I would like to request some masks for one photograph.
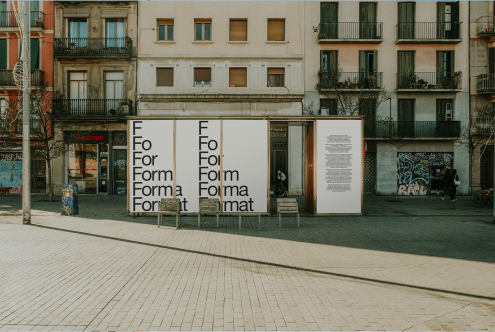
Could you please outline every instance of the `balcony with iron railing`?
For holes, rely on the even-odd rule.
[[[15,16],[16,11],[0,11],[0,28],[17,28],[18,24],[17,20]],[[31,11],[30,26],[34,28],[39,28],[44,29],[44,13],[40,11]]]
[[[357,44],[361,43],[370,44],[377,44],[383,42],[383,23],[379,22],[371,23],[349,22],[340,22],[336,23],[320,23],[318,27],[318,44],[337,44],[350,43]]]
[[[337,89],[350,92],[354,91],[371,90],[377,89],[375,90],[383,89],[383,72],[332,72],[326,73],[325,71],[319,70],[318,74],[319,78],[319,87],[323,90],[330,90]]]
[[[418,22],[416,23],[400,23],[396,25],[397,32],[396,43],[399,44],[403,43],[406,44],[456,44],[461,42],[460,33],[460,27],[462,22],[441,23],[429,22]]]
[[[495,37],[495,32],[494,17],[492,16],[482,16],[476,20],[476,28],[477,36],[480,38],[486,38]]]
[[[460,137],[460,121],[365,121],[364,124],[364,138],[398,139],[421,138],[427,139],[431,138],[440,139],[456,139]]]
[[[493,133],[494,125],[493,127],[494,118],[490,116],[482,116],[480,117],[473,117],[471,120],[471,134],[475,136],[491,136]]]
[[[12,121],[6,118],[1,117],[0,120],[0,135],[7,135],[14,134],[21,135],[23,128],[22,121],[22,117]],[[40,121],[37,119],[30,119],[30,129],[31,127],[30,134],[33,135],[40,135],[42,131]]]
[[[54,43],[54,56],[58,58],[84,58],[109,57],[111,58],[132,57],[132,41],[130,37],[124,37],[120,38],[55,38]]]
[[[396,74],[397,85],[396,90],[402,92],[453,92],[451,91],[459,92],[462,88],[462,73],[460,72],[449,73],[439,72],[400,72]]]
[[[54,99],[52,105],[54,116],[59,118],[82,117],[104,118],[115,117],[122,117],[134,115],[132,100],[126,99]]]
[[[6,89],[10,90],[11,89],[17,89],[16,83],[15,83],[13,75],[13,70],[7,70],[3,69],[1,70],[0,71],[0,87],[7,87]],[[44,77],[44,72],[40,70],[34,70],[32,71],[31,72],[31,86],[38,87],[43,86],[45,82]]]
[[[481,74],[477,76],[477,93],[480,94],[495,94],[495,73],[484,73],[486,74]]]

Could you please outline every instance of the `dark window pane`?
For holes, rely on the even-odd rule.
[[[211,28],[211,24],[209,23],[205,23],[204,26],[205,33],[204,40],[211,40],[211,36],[210,32]]]
[[[196,35],[195,40],[202,40],[202,24],[200,23],[196,23]]]
[[[173,40],[173,25],[168,25],[167,28],[167,40]]]
[[[165,27],[164,25],[160,25],[159,28],[159,40],[165,40]]]

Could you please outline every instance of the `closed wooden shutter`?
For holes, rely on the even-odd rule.
[[[157,82],[156,86],[173,86],[173,68],[157,68],[156,70]]]
[[[230,22],[230,41],[247,41],[247,20],[243,19],[244,20],[236,19],[237,20],[231,19]]]
[[[270,41],[284,41],[285,39],[285,19],[268,19],[268,29],[267,40]]]
[[[229,68],[229,86],[242,87],[247,87],[247,68]]]
[[[268,75],[273,74],[280,74],[284,75],[285,73],[285,68],[267,68],[267,73]]]
[[[211,81],[211,68],[194,68],[194,81]]]

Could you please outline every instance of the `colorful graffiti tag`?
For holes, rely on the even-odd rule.
[[[0,194],[22,194],[22,154],[13,152],[11,153],[0,153]]]
[[[398,153],[397,164],[397,185],[398,183],[397,195],[426,195],[432,193],[438,189],[432,189],[432,181],[437,180],[441,181],[441,177],[437,179],[437,172],[447,167],[452,167],[453,157],[453,153]]]

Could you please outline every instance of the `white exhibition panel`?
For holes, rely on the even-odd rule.
[[[225,196],[222,202],[224,213],[267,213],[267,157],[268,151],[267,130],[268,122],[264,120],[185,120],[175,120],[175,140],[176,198],[180,199],[182,213],[198,213],[199,198],[219,198],[222,191]],[[174,150],[174,120],[150,120],[130,120],[129,140],[131,148],[130,161],[130,212],[157,212],[160,198],[173,198],[173,180],[171,176],[174,164],[173,154]],[[148,180],[145,184],[152,189],[143,189],[143,173],[155,175],[155,181]],[[167,180],[156,181],[158,174],[164,174],[161,170],[167,170]],[[219,184],[221,176],[224,180],[223,187]],[[153,164],[148,163],[148,158],[153,158]],[[220,155],[224,161],[221,165]],[[144,159],[143,155],[151,155]],[[153,191],[147,196],[149,190]]]
[[[267,213],[267,183],[268,155],[267,151],[268,147],[267,128],[268,122],[264,120],[225,120],[223,126],[223,169],[224,177],[223,181],[224,191],[224,213],[239,211],[248,213],[250,212]],[[250,125],[245,125],[247,121]]]
[[[317,120],[316,123],[317,132],[316,139],[317,172],[316,176],[317,194],[317,214],[336,213],[361,213],[362,187],[362,127],[361,120]]]
[[[219,188],[220,184],[219,174],[220,170],[220,137],[221,129],[220,120],[181,120],[176,122],[176,185],[182,189],[182,194],[187,200],[186,207],[182,206],[182,211],[190,213],[199,212],[199,197],[210,198],[220,198]]]
[[[138,212],[157,211],[157,202],[162,198],[173,198],[173,149],[174,127],[173,121],[156,120],[152,121],[146,120],[130,120],[129,134],[130,138],[129,143],[130,150],[129,167],[130,189],[129,191],[131,196],[130,207],[131,212]]]

